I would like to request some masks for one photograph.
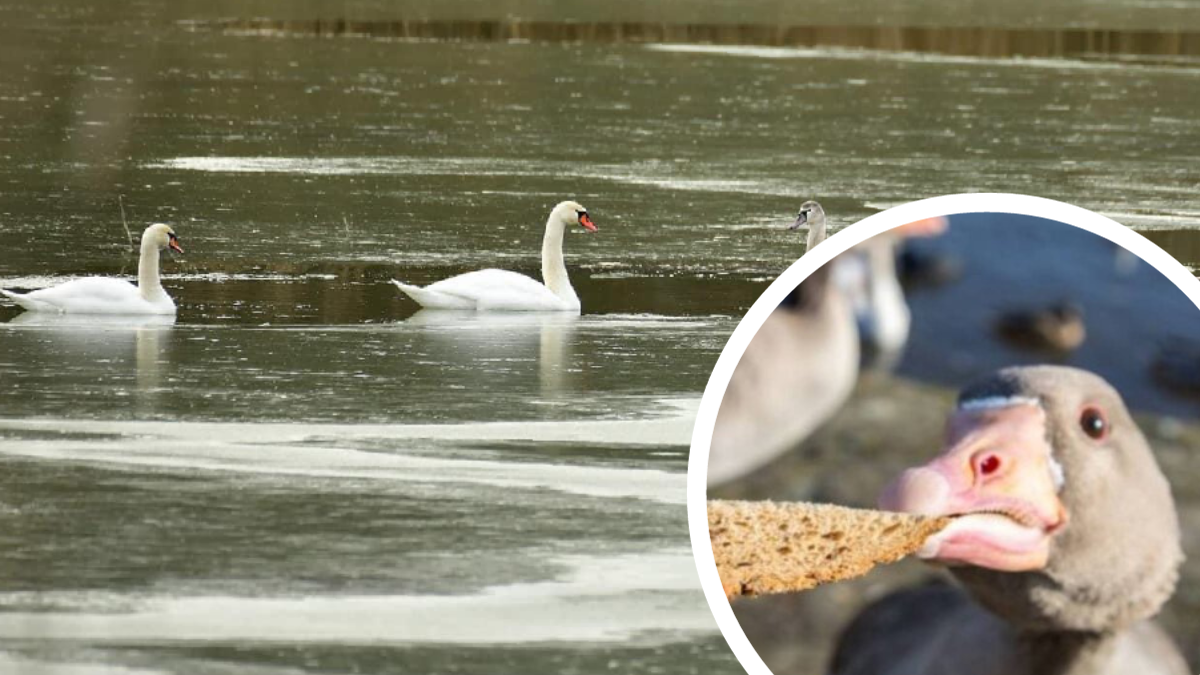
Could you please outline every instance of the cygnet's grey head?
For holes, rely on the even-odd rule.
[[[795,221],[788,229],[795,230],[808,225],[809,233],[807,245],[809,249],[824,240],[826,233],[825,213],[819,203],[810,199],[802,204]]]
[[[825,215],[823,210],[819,203],[813,200],[810,200],[803,203],[800,208],[796,220],[788,229],[795,230],[808,225],[810,228],[819,225],[824,225],[824,219]]]

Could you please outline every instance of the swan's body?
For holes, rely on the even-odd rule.
[[[896,249],[904,235],[895,229],[873,237],[847,251],[839,260],[844,260],[837,269],[836,282],[852,305],[861,338],[864,344],[866,363],[887,369],[897,361],[902,354],[910,333],[911,315],[895,269]]]
[[[145,230],[142,237],[137,286],[119,278],[91,277],[69,281],[52,287],[21,294],[5,290],[0,292],[28,311],[79,314],[172,315],[176,313],[175,303],[162,287],[159,275],[160,250],[167,247],[182,253],[175,232],[166,224],[153,224]]]
[[[840,255],[809,276],[764,322],[737,363],[719,408],[711,442],[707,479],[709,487],[720,487],[758,471],[800,443],[841,409],[855,387],[863,353],[890,361],[898,357],[907,338],[910,315],[895,274],[894,259],[895,243],[900,237],[936,235],[947,227],[943,218],[910,223],[870,239]],[[810,228],[806,251],[824,240],[827,230],[825,213],[819,203],[809,200],[802,205],[795,223],[789,229]]]
[[[860,350],[852,308],[832,278],[837,262],[833,261],[806,278],[758,329],[736,366],[718,410],[710,448],[707,481],[710,488],[726,484],[768,465],[807,437],[838,411],[852,393],[858,374]]]
[[[546,285],[519,273],[497,269],[485,269],[459,275],[422,287],[413,286],[393,280],[394,284],[424,308],[489,311],[580,311],[580,303],[569,283],[566,288],[569,293],[561,296],[555,293]]]
[[[835,280],[853,307],[864,350],[864,363],[883,370],[891,369],[902,355],[910,333],[911,315],[897,271],[898,248],[906,238],[938,236],[949,226],[945,218],[935,217],[905,224],[861,242],[839,257]]]
[[[908,338],[911,318],[902,289],[896,275],[895,259],[897,247],[908,225],[870,239],[856,246],[839,258],[834,274],[834,281],[852,305],[868,360],[891,364],[898,358]],[[795,230],[807,226],[808,231],[805,253],[824,241],[827,235],[826,215],[818,202],[810,200],[801,205],[796,221],[789,229]],[[929,232],[940,232],[941,230],[925,228]]]
[[[564,201],[553,209],[547,221],[542,250],[542,274],[544,283],[540,283],[530,277],[506,270],[486,269],[462,274],[422,287],[415,286],[392,280],[398,288],[425,308],[488,311],[565,311],[578,313],[581,308],[580,301],[569,281],[562,254],[563,234],[568,225],[577,223],[589,231],[596,230],[586,210],[576,202]]]

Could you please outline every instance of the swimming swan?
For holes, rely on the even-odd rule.
[[[392,280],[397,287],[426,309],[463,309],[486,311],[580,311],[580,302],[569,281],[562,254],[563,235],[567,225],[578,224],[591,233],[597,230],[584,207],[573,201],[564,201],[555,206],[548,217],[542,248],[542,274],[544,285],[525,275],[505,270],[487,269],[466,273],[433,283],[423,288]]]
[[[810,200],[802,203],[795,222],[787,229],[796,230],[807,225],[808,229],[808,234],[806,248],[806,253],[826,238],[827,232],[825,213],[818,202]]]
[[[137,286],[124,280],[106,277],[89,277],[70,281],[51,287],[22,294],[0,289],[0,292],[28,311],[85,314],[117,314],[136,315],[153,314],[172,315],[176,313],[175,303],[161,286],[159,274],[160,250],[166,248],[182,253],[178,238],[172,228],[165,224],[157,223],[149,226],[142,234]]]

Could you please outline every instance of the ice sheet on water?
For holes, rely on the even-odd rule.
[[[18,673],[22,675],[166,675],[169,671],[139,667],[130,667],[101,664],[93,662],[77,663],[61,661],[37,660],[23,657],[19,655],[0,652],[0,673]]]
[[[987,57],[901,51],[876,50],[836,47],[806,48],[666,43],[646,44],[647,49],[664,52],[720,55],[769,59],[796,59],[859,60],[961,65],[1004,66],[1058,70],[1118,71],[1129,72],[1132,68],[1150,72],[1169,72],[1183,75],[1200,76],[1200,69],[1195,69],[1193,60],[1179,61],[1179,65],[1169,64],[1149,64],[1062,58],[1024,57]],[[858,86],[852,81],[845,81],[848,86]]]
[[[606,444],[688,446],[694,415],[694,401],[667,402],[674,407],[667,416],[655,419],[402,425],[265,424],[181,422],[113,422],[78,420],[0,419],[0,429],[10,432],[0,453],[44,459],[172,469],[423,483],[476,484],[526,490],[548,490],[606,498],[633,498],[673,504],[684,503],[684,474],[672,471],[536,462],[512,462],[464,457],[442,457],[410,450],[419,441],[512,441],[596,444],[598,438]],[[346,447],[354,441],[389,440],[392,452],[365,452]],[[67,434],[60,438],[46,438],[46,432]],[[33,432],[33,438],[21,438],[20,432]]]
[[[352,644],[512,644],[552,642],[619,642],[641,637],[662,644],[713,634],[715,628],[700,593],[690,549],[671,548],[644,553],[594,557],[574,556],[552,560],[569,570],[558,579],[489,587],[475,594],[451,595],[257,597],[201,596],[137,598],[137,608],[129,609],[126,595],[112,593],[113,609],[98,611],[92,596],[84,610],[0,613],[0,640],[68,639],[91,644],[157,642],[250,642]],[[54,593],[57,607],[71,607],[73,591]]]

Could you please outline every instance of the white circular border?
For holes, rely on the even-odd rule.
[[[790,266],[765,290],[739,323],[722,352],[709,379],[698,410],[691,443],[687,484],[688,519],[693,551],[702,587],[711,610],[722,633],[741,664],[750,675],[773,675],[749,641],[736,618],[724,593],[716,568],[708,531],[706,478],[710,442],[719,406],[735,367],[752,338],[770,314],[799,283],[831,259],[869,238],[903,224],[927,218],[967,213],[994,212],[1033,216],[1059,221],[1091,232],[1127,249],[1155,268],[1200,308],[1200,281],[1187,268],[1142,235],[1106,217],[1070,204],[1033,196],[998,193],[979,193],[942,196],[909,203],[880,212],[841,230]]]

